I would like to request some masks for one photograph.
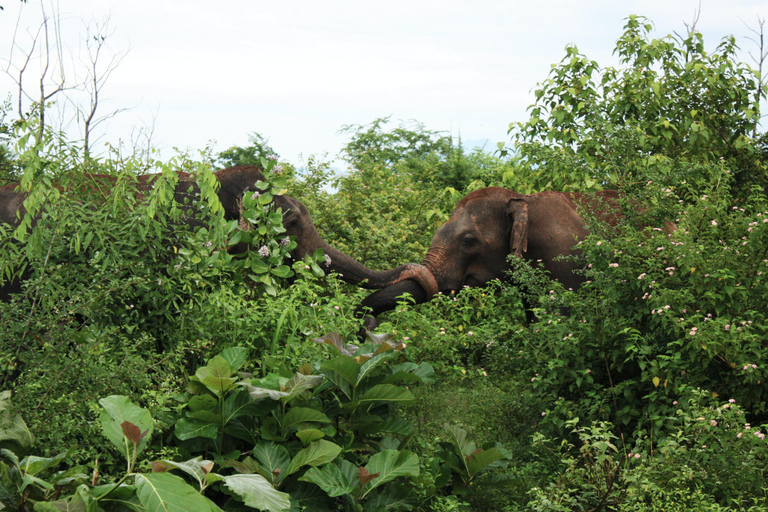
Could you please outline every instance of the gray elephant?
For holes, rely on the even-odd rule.
[[[409,263],[390,270],[375,271],[366,267],[350,256],[337,250],[326,243],[318,233],[306,208],[300,201],[286,196],[274,196],[274,206],[284,212],[283,224],[287,235],[295,237],[297,246],[290,256],[297,260],[320,249],[330,258],[326,270],[338,272],[346,282],[368,288],[375,289],[387,287],[406,279],[414,279],[420,287],[433,293],[437,292],[437,285],[431,273],[422,265]],[[238,166],[217,171],[215,175],[220,185],[217,195],[223,207],[225,220],[239,220],[242,195],[247,191],[256,190],[255,183],[265,180],[261,170],[254,166]],[[0,221],[15,227],[25,212],[23,204],[25,197],[23,193],[17,191],[17,184],[0,187]],[[180,172],[174,198],[179,204],[188,205],[199,191],[198,185],[192,176]],[[0,300],[7,300],[9,294],[20,291],[19,281],[0,285]],[[146,175],[138,177],[138,191],[150,190],[157,175]],[[189,207],[183,206],[188,212],[183,221],[192,226],[202,224]],[[107,176],[94,176],[94,184],[114,182],[114,178]]]
[[[469,194],[460,201],[448,221],[436,231],[423,263],[434,275],[439,290],[443,293],[459,292],[463,287],[480,287],[494,279],[504,279],[509,268],[507,257],[512,254],[530,261],[540,262],[545,270],[567,288],[578,289],[585,278],[574,271],[580,266],[571,259],[558,259],[562,255],[572,255],[580,252],[573,247],[589,233],[579,209],[584,208],[610,224],[615,224],[621,217],[617,192],[612,190],[590,193],[567,193],[550,191],[526,195],[502,188],[492,187],[478,190]],[[406,280],[370,295],[362,303],[362,308],[369,308],[374,316],[395,307],[399,296],[407,292],[419,303],[429,301],[433,294],[413,280]],[[527,310],[529,322],[533,317]]]

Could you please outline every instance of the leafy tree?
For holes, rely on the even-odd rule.
[[[248,136],[249,145],[245,147],[233,146],[219,153],[218,154],[215,163],[222,168],[231,167],[241,165],[261,165],[261,160],[266,158],[279,156],[268,143],[268,140],[258,133],[254,132]]]
[[[412,120],[412,127],[402,123],[398,127],[388,131],[384,128],[390,121],[390,117],[376,119],[368,125],[345,125],[340,132],[351,134],[351,139],[342,150],[344,157],[353,169],[360,171],[367,180],[375,168],[387,169],[390,173],[411,174],[415,182],[428,184],[433,187],[452,187],[462,191],[474,178],[474,169],[471,161],[464,152],[460,139],[456,145],[452,136],[446,136],[444,132],[427,130],[422,123]]]
[[[421,123],[414,122],[413,130],[402,124],[389,132],[385,131],[383,127],[390,122],[390,116],[376,119],[368,125],[344,125],[339,133],[348,133],[352,134],[351,140],[342,151],[353,168],[362,170],[377,166],[392,167],[401,162],[411,159],[417,159],[432,153],[437,153],[443,156],[449,154],[453,142],[441,132],[426,130]]]
[[[635,15],[629,17],[614,51],[623,67],[602,67],[581,53],[575,45],[566,46],[566,55],[535,92],[536,102],[530,108],[530,119],[510,125],[510,133],[528,173],[541,184],[560,189],[574,188],[591,189],[609,181],[615,185],[633,184],[633,166],[650,155],[712,162],[722,158],[732,164],[736,172],[737,185],[766,180],[765,171],[755,159],[752,141],[760,118],[759,103],[766,93],[760,86],[760,75],[748,65],[739,61],[734,36],[725,37],[713,52],[706,52],[702,35],[692,29],[683,37],[669,35],[661,38],[651,38],[652,23]],[[560,177],[558,171],[570,167],[570,173]],[[622,144],[606,144],[610,140],[621,140]]]

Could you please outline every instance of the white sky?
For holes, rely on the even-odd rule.
[[[248,133],[259,132],[283,158],[298,166],[310,155],[328,155],[327,160],[333,159],[349,136],[336,133],[345,124],[368,124],[376,118],[392,115],[393,121],[416,119],[432,130],[444,130],[469,141],[488,138],[494,143],[507,140],[508,123],[527,119],[525,108],[533,102],[532,88],[547,77],[551,64],[561,61],[566,44],[575,43],[582,53],[604,65],[616,65],[611,53],[628,14],[644,15],[655,23],[654,37],[684,31],[700,3],[702,12],[697,26],[711,51],[725,34],[734,34],[743,50],[758,54],[756,46],[746,38],[759,19],[768,17],[768,1],[744,0],[524,0],[387,0],[230,0],[223,2],[192,0],[61,0],[56,9],[46,0],[48,14],[59,9],[67,63],[82,57],[82,40],[87,22],[109,19],[109,48],[114,52],[128,52],[107,82],[99,114],[130,107],[103,126],[101,142],[128,141],[131,129],[155,125],[153,143],[169,158],[173,147],[201,149],[211,140],[217,152],[233,145],[246,146]],[[18,21],[17,42],[24,51],[42,19],[39,1],[0,0],[0,66],[6,70]],[[0,94],[17,96],[14,83],[5,73],[0,74]],[[18,48],[12,64],[22,65]]]

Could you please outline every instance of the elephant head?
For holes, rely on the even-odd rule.
[[[573,247],[589,233],[579,211],[580,206],[603,214],[602,218],[614,224],[619,216],[616,191],[605,191],[588,194],[549,192],[525,195],[501,188],[491,187],[472,192],[460,201],[448,221],[436,231],[423,263],[433,274],[441,293],[459,292],[462,288],[481,286],[495,279],[504,279],[509,268],[507,256],[511,254],[541,264],[550,274],[567,288],[578,289],[584,278],[573,271],[579,267],[574,261],[557,259],[560,255],[570,255],[579,252]],[[397,297],[408,291],[418,303],[429,300],[428,294],[414,281],[404,281],[371,295],[364,300],[362,306],[371,308],[373,315],[396,307]]]

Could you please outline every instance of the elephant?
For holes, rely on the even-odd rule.
[[[387,270],[375,271],[368,268],[350,256],[332,247],[324,241],[317,231],[306,207],[299,201],[291,197],[278,195],[274,197],[274,207],[281,208],[284,215],[283,224],[287,235],[295,237],[298,246],[291,253],[292,258],[299,260],[321,248],[327,256],[326,270],[338,272],[344,281],[372,289],[385,288],[406,279],[414,279],[420,287],[433,293],[437,293],[437,285],[431,273],[422,265],[411,263]],[[216,171],[215,176],[220,185],[217,195],[223,207],[225,220],[239,220],[241,200],[244,193],[257,190],[256,183],[265,179],[260,169],[254,166],[238,166]],[[0,221],[15,227],[25,212],[23,204],[25,197],[16,184],[0,187]],[[200,190],[193,176],[180,172],[174,200],[185,205],[188,214],[183,221],[194,227],[202,223],[190,211],[189,202]],[[10,293],[17,293],[20,289],[18,281],[0,286],[0,300],[7,300]],[[150,190],[157,175],[138,176],[138,188],[140,192]],[[95,186],[100,182],[114,182],[114,177],[93,175]]]
[[[578,209],[584,208],[614,226],[622,216],[618,202],[618,191],[611,190],[589,193],[569,193],[549,191],[526,195],[498,187],[490,187],[471,192],[460,201],[447,222],[437,229],[422,264],[432,272],[441,293],[455,293],[466,287],[479,287],[495,279],[504,279],[509,268],[507,257],[511,254],[529,261],[540,262],[553,278],[568,288],[578,289],[585,278],[574,271],[580,267],[572,258],[562,259],[556,257],[578,254],[579,250],[573,247],[589,233],[586,224]],[[433,294],[413,280],[405,280],[367,296],[361,306],[375,316],[396,306],[398,297],[408,292],[418,304],[430,300]],[[534,318],[526,306],[526,315],[529,322]]]

